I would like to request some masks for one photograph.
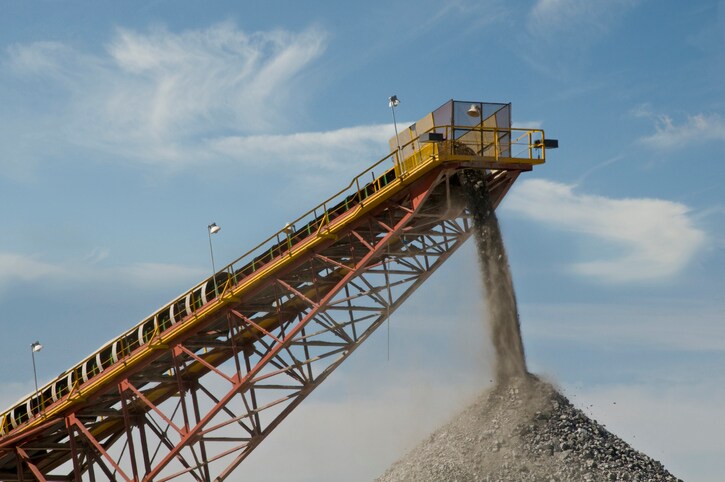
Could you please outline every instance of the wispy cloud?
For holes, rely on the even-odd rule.
[[[204,30],[190,31],[177,34],[161,29],[144,35],[130,30],[121,30],[107,49],[113,61],[113,74],[119,81],[128,81],[106,93],[108,104],[116,115],[121,114],[123,123],[142,121],[142,128],[149,129],[154,136],[164,136],[175,130],[197,132],[199,123],[207,127],[210,121],[216,128],[217,117],[242,130],[261,130],[282,119],[280,109],[290,101],[290,86],[297,75],[324,51],[326,35],[315,28],[295,35],[281,30],[246,34],[227,22]]]
[[[641,142],[650,147],[657,149],[680,149],[706,142],[717,141],[725,141],[725,121],[719,114],[699,114],[688,116],[682,124],[678,125],[667,115],[656,116],[646,111],[635,111],[635,116],[655,118],[655,133],[640,139]]]
[[[66,87],[71,88],[73,82],[77,81],[83,72],[87,73],[93,66],[92,57],[86,57],[63,43],[51,41],[39,41],[28,44],[13,44],[7,47],[7,59],[4,65],[9,71],[19,76],[34,77],[40,79],[50,79],[57,83],[61,83]],[[82,71],[78,71],[79,67]]]
[[[603,345],[683,352],[725,352],[725,326],[722,322],[722,314],[725,309],[725,303],[714,306],[700,300],[685,301],[679,300],[638,298],[636,303],[603,304],[599,303],[554,303],[522,304],[521,309],[524,318],[532,321],[524,327],[527,338],[539,340],[558,340],[580,346],[596,348]]]
[[[668,278],[681,271],[705,242],[705,233],[694,226],[690,218],[689,211],[685,205],[665,200],[644,198],[614,199],[575,192],[575,186],[543,180],[527,180],[518,185],[509,198],[504,208],[553,227],[580,234],[605,242],[609,246],[617,248],[617,253],[607,259],[596,259],[574,263],[570,268],[577,274],[609,282],[626,282],[655,280]]]
[[[578,184],[582,182],[594,172],[598,170],[606,168],[606,167],[618,162],[625,158],[625,156],[620,154],[597,163],[588,169],[582,174],[579,177],[576,184]]]
[[[583,67],[592,63],[591,47],[607,38],[625,16],[638,4],[640,0],[537,0],[529,10],[525,12],[521,21],[514,24],[513,28],[521,29],[522,23],[524,28],[518,40],[517,54],[528,63],[531,68],[549,77],[565,80],[569,86],[553,96],[559,99],[569,99],[587,94],[609,84],[605,76],[593,82],[589,75],[583,83],[580,77],[584,72]]]
[[[49,277],[55,277],[61,275],[65,270],[61,267],[41,260],[36,256],[31,256],[14,253],[0,253],[0,287],[14,281],[18,281],[27,282]]]
[[[159,287],[167,285],[170,281],[187,280],[190,287],[192,282],[201,280],[208,275],[208,271],[193,267],[166,263],[132,263],[134,264],[109,269],[117,278],[127,284],[139,287]]]
[[[527,25],[529,32],[542,36],[549,36],[572,31],[581,32],[586,32],[588,37],[594,35],[607,32],[611,23],[622,15],[630,8],[637,4],[639,0],[538,0],[529,12]]]
[[[543,125],[543,121],[539,120],[526,120],[522,121],[512,121],[512,127],[516,128],[529,129],[541,129]]]
[[[7,51],[1,74],[7,80],[29,79],[43,83],[41,95],[50,87],[59,93],[54,102],[63,104],[56,112],[55,127],[62,130],[68,148],[89,149],[110,158],[130,160],[167,167],[182,167],[209,160],[212,155],[204,149],[222,132],[225,138],[286,131],[290,112],[299,109],[305,98],[305,79],[312,63],[325,51],[327,35],[321,29],[313,28],[297,33],[280,30],[250,33],[239,30],[232,23],[223,23],[208,28],[177,33],[160,28],[144,33],[120,28],[102,54],[86,54],[58,42],[42,42],[12,45]]]
[[[213,139],[208,142],[209,150],[219,157],[251,162],[270,160],[292,164],[301,164],[307,167],[314,166],[337,167],[358,160],[363,160],[368,164],[387,150],[387,141],[394,133],[393,124],[380,124],[345,128],[323,132],[305,132],[287,135],[266,135],[230,136]]]
[[[165,287],[170,281],[176,283],[182,280],[190,284],[207,276],[207,270],[189,266],[160,263],[136,263],[118,266],[103,266],[98,263],[109,255],[106,250],[96,249],[87,256],[79,260],[47,261],[40,256],[6,252],[0,252],[0,294],[7,289],[29,283],[35,284],[39,288],[50,287],[62,280],[63,285],[83,286],[96,283],[104,283],[110,286],[119,284],[139,288]]]

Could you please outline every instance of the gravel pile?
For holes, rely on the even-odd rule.
[[[378,482],[400,482],[455,481],[459,482],[528,481],[558,482],[571,481],[625,481],[629,482],[680,481],[658,462],[637,451],[576,408],[550,385],[530,375],[499,386],[480,398],[448,424],[438,430],[379,478]]]

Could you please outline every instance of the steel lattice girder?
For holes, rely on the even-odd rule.
[[[105,393],[81,409],[67,415],[63,423],[52,421],[35,429],[36,436],[2,456],[15,458],[18,474],[0,473],[0,480],[24,480],[28,471],[38,480],[94,480],[98,470],[108,479],[166,481],[182,476],[200,481],[225,479],[283,419],[390,316],[471,234],[468,216],[457,196],[455,170],[443,170],[410,188],[404,196],[389,203],[292,268],[269,279],[253,293],[228,305],[223,314],[175,346],[158,346],[158,357],[150,364],[119,382],[114,391]],[[501,200],[518,175],[518,171],[496,171],[489,174],[488,183],[495,205]]]

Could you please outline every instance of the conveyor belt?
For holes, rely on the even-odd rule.
[[[431,113],[431,125],[421,132],[424,121],[410,127],[406,143],[356,177],[342,190],[303,215],[217,273],[176,298],[126,332],[112,339],[60,376],[10,407],[0,415],[0,476],[18,460],[6,450],[46,433],[58,433],[44,442],[65,445],[68,432],[62,428],[70,422],[69,414],[81,413],[92,405],[97,415],[119,404],[118,387],[133,379],[133,390],[144,403],[136,403],[137,410],[146,411],[179,393],[178,379],[197,380],[234,358],[235,353],[263,352],[257,345],[290,322],[312,303],[322,300],[356,269],[353,258],[343,264],[327,263],[323,273],[310,272],[280,282],[282,274],[299,271],[311,258],[329,250],[334,254],[335,246],[345,234],[390,205],[415,196],[414,189],[428,179],[449,179],[442,173],[464,168],[486,169],[490,188],[499,202],[519,173],[545,161],[544,131],[533,129],[519,129],[489,124],[503,108],[490,115],[471,125],[436,124]],[[241,300],[259,308],[237,313],[249,326],[226,340],[236,348],[214,349],[214,337],[224,328],[229,311]],[[124,419],[98,415],[88,435],[110,442],[123,435]],[[69,460],[66,454],[54,454],[47,449],[33,451],[29,448],[23,452],[28,467],[42,466],[46,473]],[[384,228],[368,240],[351,237],[343,249],[363,252],[385,233]],[[268,281],[276,278],[291,295],[281,298],[271,292]],[[180,347],[183,340],[189,362],[181,367],[171,347]],[[400,235],[387,240],[387,250],[406,249]],[[368,263],[385,263],[386,257],[378,253]],[[391,224],[405,214],[405,209],[391,218]],[[194,338],[198,340],[200,351],[192,351]],[[451,112],[455,113],[456,103],[451,101]]]

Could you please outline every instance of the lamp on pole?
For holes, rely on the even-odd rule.
[[[37,376],[35,358],[35,353],[40,351],[44,347],[38,342],[40,341],[36,341],[30,344],[31,350],[31,354],[33,365],[34,379],[35,385],[36,399],[38,396],[38,391]],[[40,400],[38,400],[38,404],[40,405]]]
[[[213,272],[212,277],[214,285],[215,297],[218,295],[218,290],[216,278],[216,272],[214,259],[212,242],[211,238],[212,234],[215,234],[219,232],[221,228],[216,223],[212,223],[208,225],[208,231],[210,251]]]
[[[400,146],[396,120],[395,113],[395,107],[399,105],[400,102],[396,95],[392,95],[394,96],[389,97],[389,107],[391,108],[394,124],[396,139],[397,148],[396,163],[401,167],[402,155]],[[402,176],[402,168],[400,173]]]

